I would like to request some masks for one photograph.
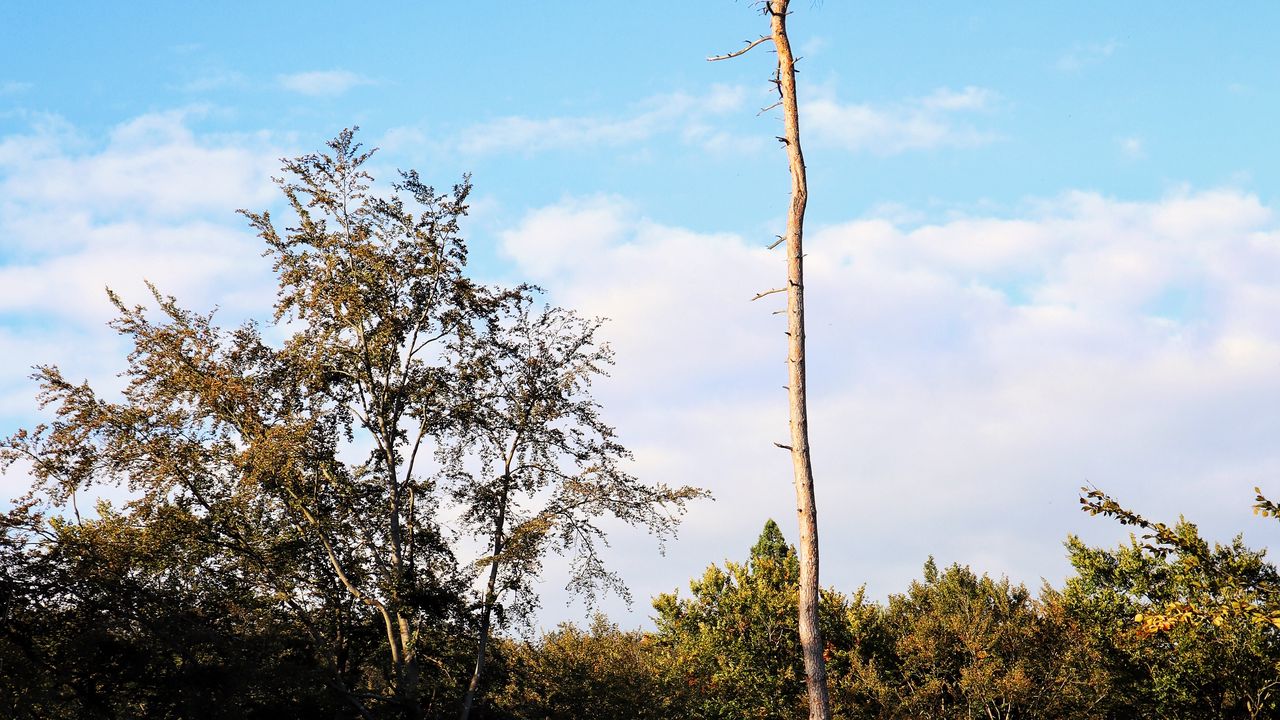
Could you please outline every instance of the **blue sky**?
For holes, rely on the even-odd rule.
[[[903,588],[929,553],[1033,584],[1065,574],[1060,542],[1068,531],[1110,543],[1123,534],[1075,511],[1076,488],[1090,481],[1159,516],[1187,513],[1220,539],[1245,528],[1251,541],[1269,545],[1277,533],[1248,516],[1249,489],[1280,474],[1280,228],[1279,80],[1274,3],[1236,3],[1229,12],[1195,3],[798,3],[791,28],[801,61],[802,124],[811,181],[810,248],[815,439],[826,580],[850,589],[865,581],[874,596]],[[645,479],[708,485],[718,500],[698,508],[665,559],[642,537],[620,531],[612,551],[639,599],[629,618],[642,622],[648,595],[678,586],[709,562],[742,555],[767,516],[791,517],[787,464],[769,444],[785,432],[778,327],[765,306],[743,302],[781,273],[780,259],[760,249],[780,227],[788,187],[777,113],[766,113],[772,57],[763,47],[731,63],[704,62],[766,29],[747,1],[690,3],[386,3],[367,13],[339,3],[10,3],[0,10],[0,347],[8,359],[0,376],[0,419],[13,428],[35,419],[27,367],[48,360],[108,386],[126,351],[106,329],[105,284],[138,298],[144,276],[196,307],[219,305],[228,319],[266,315],[272,278],[235,209],[271,207],[277,158],[316,149],[343,126],[360,125],[365,142],[379,147],[380,177],[409,166],[441,185],[471,171],[477,189],[469,232],[480,275],[540,282],[554,301],[609,316],[620,365],[601,392]],[[544,621],[582,615],[566,605],[551,567]],[[0,487],[14,495],[22,480],[9,475]]]

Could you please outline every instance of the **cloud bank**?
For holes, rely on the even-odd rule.
[[[258,241],[247,229],[235,208],[264,208],[277,201],[270,178],[284,152],[259,136],[197,137],[188,126],[198,109],[145,115],[115,127],[103,143],[89,140],[56,116],[34,117],[29,131],[0,138],[0,343],[8,371],[0,382],[0,416],[15,420],[32,415],[34,386],[26,379],[26,368],[38,363],[59,362],[74,377],[91,377],[110,387],[124,355],[117,338],[102,325],[114,314],[104,290],[113,287],[129,303],[147,302],[146,279],[195,308],[221,307],[230,320],[245,317],[271,305],[274,287]],[[0,495],[13,496],[22,479],[0,477]]]
[[[1249,194],[1224,190],[1178,193],[1155,202],[1124,202],[1088,193],[1070,193],[1032,206],[1019,218],[976,217],[913,227],[871,217],[815,230],[807,244],[811,410],[825,582],[849,589],[866,582],[874,595],[903,589],[928,554],[1037,585],[1041,576],[1058,581],[1066,572],[1061,543],[1069,532],[1110,544],[1125,533],[1077,511],[1078,487],[1092,482],[1155,517],[1173,519],[1184,511],[1221,539],[1245,527],[1261,541],[1272,528],[1248,520],[1251,488],[1280,476],[1280,324],[1280,235],[1274,211]],[[788,456],[771,445],[786,435],[783,323],[767,300],[747,302],[756,291],[780,284],[782,257],[733,235],[699,234],[637,216],[617,197],[572,200],[530,213],[504,236],[505,251],[527,276],[550,290],[553,301],[605,316],[620,360],[603,405],[637,452],[638,473],[651,481],[700,484],[714,490],[718,501],[697,506],[664,565],[644,562],[653,547],[624,532],[615,552],[639,598],[683,585],[709,562],[742,555],[767,517],[789,527],[794,502]]]

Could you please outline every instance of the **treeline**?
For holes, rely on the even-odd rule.
[[[964,566],[938,567],[929,559],[920,579],[882,603],[834,590],[825,591],[822,608],[831,691],[837,718],[1280,718],[1280,632],[1242,615],[1216,622],[1182,622],[1156,632],[1134,619],[1197,596],[1212,580],[1200,564],[1158,556],[1139,539],[1113,550],[1091,548],[1072,538],[1066,545],[1075,573],[1061,588],[1045,586],[1035,595],[1024,587],[978,575]],[[274,599],[253,592],[236,578],[202,571],[208,557],[204,548],[181,541],[160,521],[153,527],[127,529],[118,516],[49,526],[57,541],[28,552],[10,541],[0,563],[0,704],[10,718],[296,718],[359,717],[330,681],[332,670],[310,635]],[[542,720],[551,718],[796,718],[806,717],[802,666],[795,626],[798,569],[794,550],[769,521],[745,562],[712,566],[688,590],[660,596],[653,603],[656,629],[625,631],[598,615],[587,629],[567,624],[536,639],[498,637],[473,717]],[[437,597],[423,646],[422,716],[452,718],[465,691],[475,642],[474,616],[462,612],[461,595]],[[356,687],[360,676],[384,672],[381,624],[367,613],[337,611],[326,621],[348,637],[346,656],[337,659]],[[1211,549],[1219,565],[1270,583],[1277,572],[1261,553],[1236,543]],[[373,708],[374,718],[400,715],[399,708]],[[392,678],[364,677],[374,688]]]
[[[1039,593],[953,565],[941,570],[930,558],[920,579],[882,603],[828,589],[823,596],[822,617],[835,717],[848,718],[1280,718],[1280,636],[1273,627],[1239,617],[1217,623],[1180,623],[1163,632],[1150,632],[1134,619],[1147,611],[1198,596],[1200,586],[1211,581],[1202,570],[1177,558],[1159,558],[1138,540],[1114,550],[1091,549],[1073,537],[1066,545],[1075,573],[1061,588],[1045,586]],[[770,521],[745,562],[713,566],[684,593],[657,597],[655,632],[623,632],[600,616],[587,630],[567,625],[532,642],[506,642],[507,673],[494,697],[504,717],[536,719],[580,716],[584,709],[599,708],[598,718],[805,718],[803,675],[794,617],[797,570],[795,554]],[[1211,552],[1243,572],[1274,579],[1275,568],[1238,542]]]

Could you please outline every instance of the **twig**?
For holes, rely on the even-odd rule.
[[[786,291],[786,288],[776,288],[759,293],[750,300],[753,301],[760,299],[769,295],[784,292]]]
[[[781,106],[782,102],[781,100],[769,106],[761,109],[757,114],[757,116],[764,114],[764,113]]]
[[[772,36],[762,36],[754,41],[744,41],[748,44],[741,50],[717,56],[707,57],[707,61],[711,62],[729,59],[743,55],[758,45],[767,41],[772,40]]]

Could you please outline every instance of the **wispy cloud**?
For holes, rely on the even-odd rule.
[[[1125,158],[1133,160],[1142,159],[1146,157],[1146,153],[1144,140],[1140,137],[1136,136],[1119,137],[1117,143],[1121,153]]]
[[[507,116],[467,128],[454,139],[450,146],[469,154],[524,153],[632,145],[668,135],[712,153],[745,153],[761,150],[769,144],[760,133],[746,134],[734,131],[727,119],[744,111],[759,99],[766,106],[771,98],[753,98],[744,86],[715,85],[705,94],[676,93],[654,96],[636,104],[628,114],[544,117]],[[995,136],[958,121],[958,115],[989,110],[999,97],[993,90],[971,86],[959,90],[943,88],[923,97],[892,104],[841,104],[830,91],[818,88],[817,99],[804,103],[803,112],[807,128],[816,140],[852,150],[890,154],[933,147],[977,145],[990,142]]]
[[[1115,39],[1101,43],[1077,45],[1060,57],[1055,65],[1059,71],[1067,73],[1079,72],[1087,67],[1101,63],[1114,54],[1121,47]]]
[[[996,135],[965,123],[957,116],[989,109],[999,96],[989,89],[970,86],[959,90],[941,88],[924,97],[897,103],[882,104],[862,103],[841,103],[831,91],[819,88],[815,99],[804,102],[801,111],[811,135],[816,141],[856,152],[868,152],[884,155],[943,147],[972,146],[990,143]]]
[[[31,83],[14,81],[0,81],[0,96],[20,93],[30,89],[32,85]]]
[[[336,96],[341,95],[358,86],[373,84],[373,80],[362,75],[346,70],[327,70],[303,72],[278,76],[277,80],[281,86],[290,91],[310,96]]]
[[[954,90],[947,88],[941,88],[918,101],[920,106],[928,110],[945,111],[981,110],[989,107],[997,98],[996,93],[988,89],[972,86],[968,86],[960,90]]]
[[[455,146],[466,154],[485,154],[508,152],[530,153],[550,150],[610,146],[614,147],[643,142],[661,134],[676,134],[691,143],[705,145],[710,149],[734,144],[736,139],[710,129],[706,120],[739,110],[746,105],[747,91],[739,86],[716,85],[704,94],[674,93],[651,97],[637,104],[629,113],[607,116],[582,115],[533,118],[522,116],[507,116],[467,128],[458,136]]]

